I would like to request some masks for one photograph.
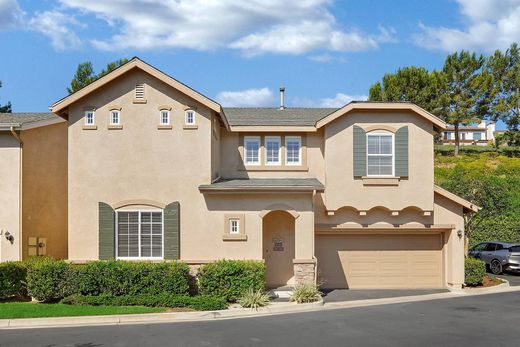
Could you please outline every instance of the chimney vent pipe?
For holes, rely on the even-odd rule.
[[[284,110],[285,109],[284,100],[285,87],[280,87],[280,110]]]

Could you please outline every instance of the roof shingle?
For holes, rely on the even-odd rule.
[[[37,122],[46,120],[59,119],[59,117],[53,113],[35,112],[24,112],[22,113],[0,113],[0,125],[21,126],[25,124]]]
[[[231,127],[232,126],[314,126],[318,120],[335,111],[335,108],[287,108],[283,109],[277,108],[240,108],[226,107],[222,109]]]

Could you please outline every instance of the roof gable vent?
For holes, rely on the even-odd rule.
[[[140,83],[135,85],[134,103],[146,103],[145,92],[145,87],[144,83]]]

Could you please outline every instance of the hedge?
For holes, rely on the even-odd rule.
[[[144,306],[151,307],[188,308],[196,310],[221,310],[226,309],[228,305],[225,299],[221,298],[206,296],[198,296],[174,295],[166,293],[152,295],[146,294],[135,295],[115,296],[108,295],[90,296],[74,295],[63,299],[60,303],[77,305],[110,306]]]
[[[20,296],[25,295],[26,289],[25,285],[26,275],[26,269],[25,265],[21,262],[15,261],[10,262],[0,263],[0,299],[4,299],[15,296]]]
[[[491,146],[465,145],[459,147],[459,152],[463,154],[470,154],[491,153],[495,153],[498,155],[500,154],[509,157],[520,157],[520,147],[516,147],[508,146],[498,148]],[[436,154],[445,155],[454,155],[454,145],[435,145],[434,150]]]
[[[203,295],[213,296],[225,298],[228,302],[235,302],[245,294],[249,289],[258,290],[264,289],[265,285],[265,266],[263,262],[257,261],[224,260],[219,261],[207,264],[201,267],[198,275],[199,293]]]
[[[27,269],[26,283],[28,295],[40,301],[52,301],[61,299],[68,294],[69,289],[70,265],[62,260],[53,260],[49,258],[41,258],[39,259],[32,260],[26,263]]]
[[[467,257],[469,258],[465,258],[465,284],[468,286],[474,286],[481,285],[486,274],[486,268],[485,263],[481,260],[473,258]]]

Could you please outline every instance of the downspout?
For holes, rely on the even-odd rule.
[[[318,274],[318,260],[316,256],[315,255],[315,241],[316,237],[315,226],[314,212],[315,214],[315,204],[316,190],[313,190],[312,202],[313,218],[313,237],[312,241],[313,245],[312,244],[313,249],[313,253],[312,258],[313,258],[315,262],[314,279],[314,285],[318,285],[317,281],[318,277],[317,272]]]
[[[10,131],[13,136],[18,142],[20,146],[19,165],[19,233],[18,237],[19,247],[19,260],[23,259],[22,258],[23,248],[21,247],[23,246],[22,229],[23,218],[22,211],[22,183],[23,175],[22,177],[23,159],[23,142],[19,134],[15,131],[15,127],[11,125]]]

